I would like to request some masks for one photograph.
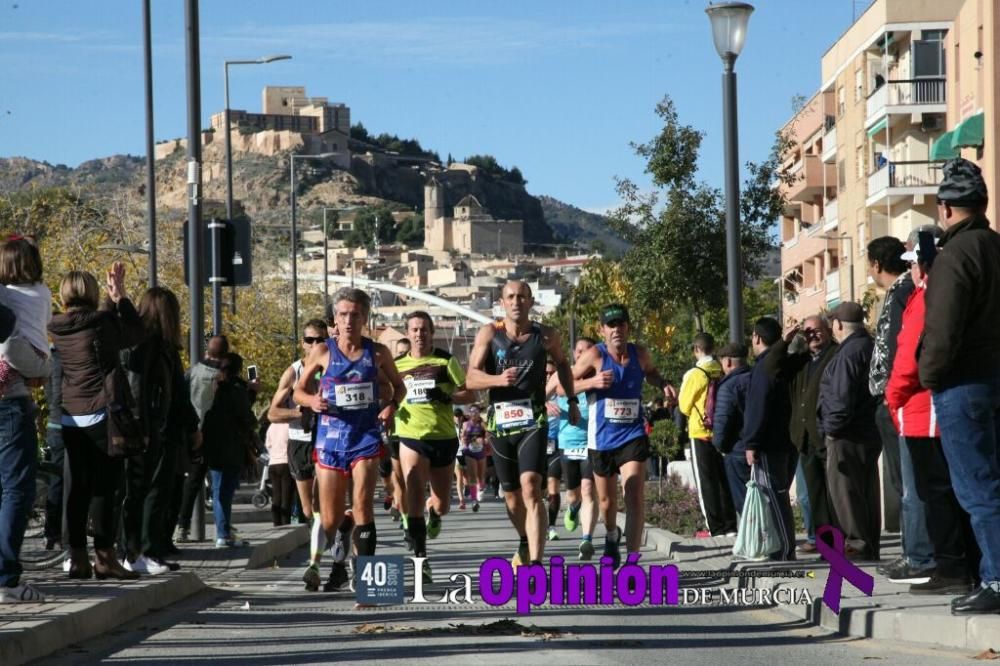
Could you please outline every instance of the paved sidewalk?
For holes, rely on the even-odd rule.
[[[182,565],[181,571],[155,576],[145,576],[137,581],[70,581],[59,567],[43,572],[26,572],[25,578],[47,595],[46,602],[39,604],[0,604],[0,664],[7,666],[24,663],[102,634],[154,610],[166,607],[202,590],[209,584],[235,571],[269,566],[308,542],[308,531],[304,526],[272,527],[268,522],[240,525],[240,535],[249,542],[249,546],[235,549],[214,549],[214,526],[206,525],[206,542],[177,545],[183,552],[176,560]]]
[[[775,591],[780,588],[807,589],[812,599],[812,604],[777,605],[776,609],[793,617],[847,636],[936,645],[975,651],[1000,650],[1000,614],[973,616],[953,616],[950,612],[951,596],[927,596],[908,594],[909,586],[891,583],[875,571],[876,564],[860,564],[861,568],[875,578],[873,595],[869,598],[845,581],[842,586],[842,602],[839,616],[824,604],[822,598],[830,566],[818,556],[803,556],[794,563],[733,563],[730,555],[734,538],[684,538],[664,530],[647,527],[646,543],[669,555],[685,570],[734,570],[760,572],[757,576],[730,578],[731,585]],[[882,562],[889,562],[900,555],[901,548],[898,535],[883,534]],[[766,575],[770,569],[787,569],[813,571],[815,578],[779,578]]]

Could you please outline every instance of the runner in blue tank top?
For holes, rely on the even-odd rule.
[[[648,350],[639,345],[629,343],[630,323],[627,307],[614,303],[603,308],[601,315],[601,330],[604,342],[590,349],[578,360],[573,372],[577,390],[586,390],[589,398],[588,447],[600,504],[607,507],[604,517],[607,533],[603,555],[613,558],[615,568],[621,563],[620,545],[622,530],[616,526],[617,504],[617,476],[621,474],[626,510],[626,543],[629,554],[639,552],[644,521],[644,490],[647,460],[650,454],[650,445],[645,432],[641,401],[643,381],[661,389],[670,401],[675,397],[673,390],[653,365]]]
[[[310,408],[319,416],[316,433],[316,471],[322,526],[330,540],[343,519],[349,478],[353,481],[354,546],[356,555],[374,555],[376,543],[373,503],[379,460],[383,449],[380,427],[392,424],[397,407],[406,390],[387,348],[361,335],[370,312],[370,299],[364,291],[343,287],[334,297],[334,314],[339,336],[315,347],[306,362],[294,394],[296,403]],[[322,372],[319,383],[314,377]]]
[[[546,386],[547,394],[557,396],[555,402],[549,402],[549,416],[559,419],[558,445],[562,455],[562,476],[565,481],[568,505],[564,515],[564,527],[571,534],[581,527],[581,541],[578,547],[578,559],[582,561],[590,560],[594,553],[592,537],[598,518],[598,508],[592,467],[589,460],[587,445],[588,429],[588,410],[586,393],[577,394],[580,412],[580,422],[574,426],[568,422],[569,400],[562,389],[557,376],[552,376]],[[579,360],[586,352],[597,344],[596,340],[586,337],[579,337],[573,349],[574,362]]]

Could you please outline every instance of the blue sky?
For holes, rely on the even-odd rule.
[[[249,59],[272,53],[293,54],[293,61],[230,70],[231,107],[259,111],[263,85],[306,85],[308,94],[349,104],[354,122],[361,121],[371,131],[418,138],[423,145],[459,159],[473,153],[489,153],[523,171],[532,194],[547,194],[587,209],[603,209],[615,205],[614,177],[622,176],[648,182],[628,142],[648,140],[659,130],[653,106],[666,93],[674,98],[682,120],[706,132],[700,164],[704,180],[722,187],[720,60],[713,49],[704,0],[666,0],[617,3],[584,0],[481,2],[299,0],[293,3],[205,0],[201,2],[202,123],[223,106],[222,62],[226,59]],[[144,153],[144,112],[140,1],[7,0],[0,9],[0,157],[21,156],[74,166],[85,160],[120,153]],[[759,0],[739,62],[741,161],[764,158],[771,144],[774,130],[789,119],[793,94],[811,94],[820,84],[820,56],[851,23],[852,0]],[[186,136],[183,0],[153,0],[156,139]]]

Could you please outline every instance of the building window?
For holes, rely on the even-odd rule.
[[[856,149],[856,178],[860,180],[865,177],[865,160],[864,145],[858,145]]]
[[[846,169],[845,160],[839,160],[837,164],[838,182],[838,192],[843,192],[846,188]]]
[[[838,117],[842,117],[844,115],[846,108],[846,97],[845,90],[843,85],[838,87],[837,94],[837,103]]]
[[[861,101],[865,98],[864,89],[864,71],[858,68],[855,72],[855,104]]]

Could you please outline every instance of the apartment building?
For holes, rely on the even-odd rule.
[[[799,179],[784,191],[789,202],[781,223],[782,238],[783,310],[786,321],[830,308],[843,300],[861,300],[869,286],[864,248],[872,238],[889,234],[905,238],[912,228],[936,221],[936,189],[941,177],[942,160],[931,153],[946,132],[949,95],[954,94],[949,83],[946,42],[963,0],[877,0],[822,57],[822,84],[815,94],[785,127],[795,144],[788,161]]]

